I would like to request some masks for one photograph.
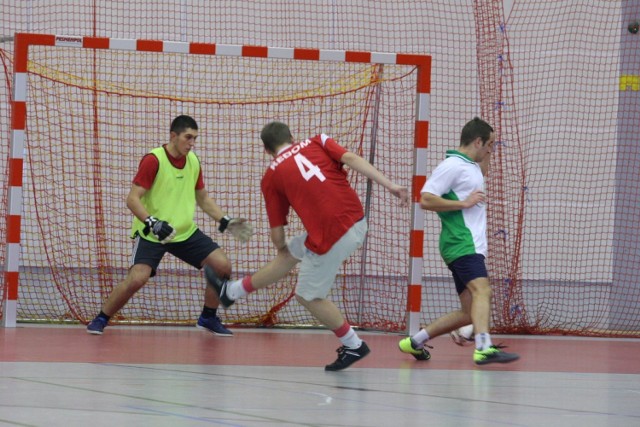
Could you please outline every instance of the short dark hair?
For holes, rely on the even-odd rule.
[[[270,152],[275,152],[276,148],[284,143],[290,142],[292,138],[291,132],[288,126],[281,122],[273,121],[264,126],[261,132],[260,136],[263,142],[265,149]]]
[[[480,137],[484,145],[490,138],[492,132],[494,132],[493,128],[485,121],[478,117],[474,117],[474,118],[465,124],[461,132],[460,141],[460,146],[467,146],[473,142],[476,138]]]
[[[179,134],[183,133],[185,130],[189,129],[198,130],[198,126],[196,121],[191,117],[187,115],[179,115],[173,120],[171,124],[170,131]]]

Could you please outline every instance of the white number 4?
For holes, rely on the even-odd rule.
[[[308,181],[315,176],[322,182],[326,180],[325,176],[321,172],[319,167],[310,162],[304,155],[297,153],[294,158],[303,178]]]

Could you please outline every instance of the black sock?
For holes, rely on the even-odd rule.
[[[203,310],[202,311],[201,316],[206,319],[215,317],[217,314],[217,308],[212,308],[205,306],[203,306]]]
[[[111,316],[106,315],[103,311],[100,311],[100,312],[97,317],[99,317],[107,321],[107,322],[109,321]]]

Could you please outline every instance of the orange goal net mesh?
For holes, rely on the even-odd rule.
[[[168,141],[170,121],[178,114],[189,114],[198,121],[200,130],[195,149],[202,163],[206,188],[213,199],[232,216],[245,217],[255,226],[256,234],[249,244],[236,243],[229,235],[216,232],[217,224],[199,210],[195,222],[222,246],[234,266],[234,278],[253,272],[274,256],[260,190],[260,179],[270,160],[258,135],[263,125],[275,119],[289,124],[297,139],[326,132],[350,150],[370,160],[393,179],[407,183],[411,180],[416,84],[415,67],[405,66],[121,51],[32,46],[29,65],[24,195],[19,318],[55,320],[68,319],[90,320],[130,266],[133,241],[128,238],[132,215],[124,202],[142,155]],[[372,186],[353,172],[349,177],[369,211],[370,229],[367,245],[349,259],[341,271],[332,296],[353,324],[384,330],[398,330],[404,327],[407,283],[409,212],[381,187]],[[204,279],[201,272],[167,254],[157,273],[112,320],[117,323],[192,324],[203,306]],[[297,303],[288,304],[293,295],[296,273],[295,269],[289,278],[220,313],[226,323],[256,325],[316,325],[315,320]],[[302,232],[296,216],[292,213],[288,235]]]

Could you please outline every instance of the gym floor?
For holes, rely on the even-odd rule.
[[[371,355],[342,372],[324,372],[324,365],[334,360],[339,341],[326,330],[233,329],[235,337],[217,337],[192,327],[108,327],[102,336],[88,335],[83,326],[48,326],[21,324],[16,328],[0,328],[0,426],[295,426],[542,426],[640,426],[640,339],[610,339],[526,336],[494,336],[494,342],[508,345],[507,351],[520,353],[521,359],[511,364],[476,367],[472,361],[472,347],[457,347],[446,335],[430,341],[432,360],[419,362],[397,350],[398,334],[359,332],[371,349]]]

